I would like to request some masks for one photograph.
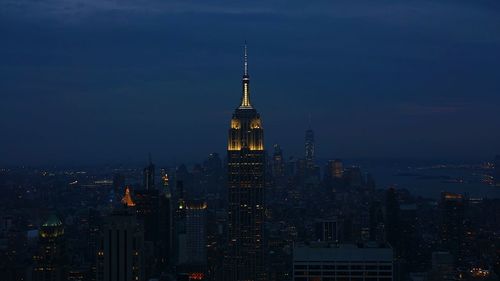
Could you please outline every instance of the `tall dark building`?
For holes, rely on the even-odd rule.
[[[158,190],[152,189],[146,190],[137,190],[135,193],[135,200],[137,216],[138,220],[143,224],[144,228],[144,241],[156,242],[158,238],[159,232],[159,225],[160,195]]]
[[[136,220],[133,210],[127,209],[116,210],[107,218],[107,222],[102,229],[97,255],[97,281],[125,281],[144,280],[143,232]]]
[[[274,148],[272,163],[272,174],[275,179],[280,178],[284,176],[285,165],[283,157],[283,153],[279,145],[275,143]]]
[[[191,200],[184,203],[184,207],[183,228],[178,235],[178,253],[177,268],[178,280],[183,280],[182,276],[197,276],[200,278],[194,280],[203,280],[207,274],[207,238],[206,231],[207,221],[206,217],[207,211],[207,203],[200,200]]]
[[[309,182],[314,181],[319,181],[320,175],[320,170],[318,166],[316,166],[315,159],[315,152],[314,133],[312,129],[308,129],[305,134],[305,157],[302,164],[300,160],[298,169],[301,175],[298,177]]]
[[[465,199],[463,195],[446,192],[443,192],[441,196],[440,206],[441,214],[440,235],[442,247],[454,255],[457,260],[460,259],[460,253],[461,247],[464,237],[464,223],[465,203]]]
[[[160,261],[161,267],[168,265],[172,262],[173,252],[173,217],[172,215],[173,211],[172,196],[168,188],[164,192],[160,194],[159,215],[159,224],[158,228],[159,230],[158,245],[158,249],[160,257]]]
[[[236,109],[232,117],[229,131],[227,155],[228,169],[228,247],[226,259],[227,279],[232,281],[243,280],[265,280],[264,261],[264,224],[265,208],[264,204],[265,166],[265,158],[263,132],[260,116],[250,102],[249,78],[247,64],[247,53],[245,45],[244,66],[244,72],[242,82],[242,97],[240,106]]]
[[[387,240],[396,251],[398,252],[401,240],[400,233],[400,207],[397,193],[395,189],[391,187],[386,192],[386,203],[385,201],[386,206],[385,211],[386,209],[385,216],[386,236]]]
[[[309,170],[310,169],[314,167],[315,148],[314,141],[314,133],[312,129],[308,129],[305,134],[305,154],[306,164]]]
[[[223,168],[222,161],[218,154],[219,153],[211,153],[205,161],[203,165],[206,190],[209,194],[218,193],[222,192],[221,188],[224,186],[223,181]]]
[[[151,155],[149,155],[149,162],[148,166],[144,168],[143,173],[143,184],[145,189],[147,190],[152,189],[154,188],[155,174],[155,166],[152,162],[151,157]]]

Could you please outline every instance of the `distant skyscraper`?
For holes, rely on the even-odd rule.
[[[272,163],[272,173],[274,178],[280,178],[284,176],[284,172],[285,166],[284,164],[283,153],[279,145],[275,143],[274,148]]]
[[[209,193],[220,193],[222,192],[221,188],[224,186],[223,181],[223,175],[224,171],[221,158],[217,153],[211,153],[205,161],[203,166],[205,179],[206,191]],[[225,194],[225,189],[224,192]]]
[[[200,201],[189,201],[186,205],[185,217],[186,223],[187,262],[198,265],[206,266],[207,260],[206,248],[207,246],[206,227],[207,219],[206,221],[207,206],[206,202]]]
[[[343,168],[343,164],[341,160],[337,159],[333,160],[329,160],[326,166],[324,176],[326,183],[332,183],[333,181],[337,181],[343,177],[343,172],[344,172]]]
[[[35,265],[33,271],[33,275],[32,277],[33,281],[61,281],[66,280],[66,266],[65,251],[64,230],[64,226],[57,216],[51,215],[45,223],[41,227],[39,231],[39,254],[34,256]]]
[[[153,189],[155,184],[155,166],[152,162],[151,155],[149,155],[149,162],[148,166],[144,168],[143,173],[143,178],[144,176],[143,182],[144,188],[148,190],[149,189]]]
[[[299,159],[299,165],[298,169],[299,173],[299,179],[310,183],[313,182],[318,182],[320,178],[320,170],[318,166],[316,166],[315,159],[315,150],[314,133],[312,129],[308,129],[305,134],[305,157],[301,162]]]
[[[143,233],[135,218],[135,214],[128,209],[115,211],[111,214],[103,228],[101,234],[97,256],[97,281],[129,281],[144,280],[143,271],[144,271],[143,250]]]
[[[464,224],[465,202],[464,195],[445,192],[443,192],[441,196],[440,208],[441,212],[441,218],[440,237],[442,246],[449,251],[458,259],[460,258],[460,251],[464,236]]]
[[[232,117],[228,141],[228,178],[228,193],[229,197],[228,212],[228,250],[226,259],[227,279],[233,281],[265,280],[264,261],[264,224],[265,208],[264,204],[265,168],[265,156],[262,123],[259,115],[250,102],[249,78],[247,64],[247,53],[245,45],[244,66],[244,72],[242,82],[242,97],[240,106],[236,109]]]
[[[305,153],[306,165],[308,169],[313,169],[315,164],[315,150],[314,137],[314,133],[312,129],[308,129],[305,134]]]

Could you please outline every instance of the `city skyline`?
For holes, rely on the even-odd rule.
[[[500,133],[493,129],[499,126],[498,65],[500,58],[496,51],[500,47],[498,10],[492,1],[473,2],[461,1],[414,2],[408,0],[398,3],[371,4],[362,0],[359,6],[342,1],[334,4],[325,2],[304,10],[298,1],[281,10],[276,3],[260,3],[251,9],[237,3],[221,8],[211,8],[196,2],[167,4],[153,1],[143,7],[126,2],[88,2],[83,6],[71,1],[62,10],[59,1],[2,3],[0,18],[2,38],[0,61],[2,102],[0,106],[1,128],[6,133],[0,141],[1,164],[50,165],[131,162],[141,161],[147,152],[152,152],[156,159],[172,162],[176,159],[198,160],[198,155],[224,151],[225,118],[234,99],[239,95],[237,83],[241,48],[245,39],[251,45],[254,64],[255,89],[261,94],[253,101],[266,116],[267,148],[278,143],[287,155],[302,155],[302,140],[310,115],[317,140],[317,156],[326,158],[399,157],[486,159],[499,152]],[[195,129],[207,137],[202,140],[192,134]]]
[[[500,5],[498,0],[300,1],[241,1],[156,0],[0,0],[0,8],[0,218],[0,274],[2,281],[500,281],[500,132]]]

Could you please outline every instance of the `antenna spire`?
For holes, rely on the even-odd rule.
[[[247,47],[247,43],[245,39],[244,52],[244,75],[247,76],[248,76],[248,62]]]
[[[243,89],[241,104],[239,108],[242,109],[251,109],[252,107],[250,100],[249,78],[248,69],[248,63],[247,44],[245,40],[244,51],[244,72],[243,79],[242,83]]]

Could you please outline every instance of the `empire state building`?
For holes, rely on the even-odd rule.
[[[242,80],[242,96],[240,105],[236,108],[231,120],[228,139],[227,157],[228,161],[228,194],[229,198],[228,211],[228,249],[226,257],[227,281],[238,281],[265,280],[264,259],[264,224],[265,209],[264,202],[264,177],[265,161],[263,131],[260,116],[255,108],[251,105],[248,68],[247,49],[245,44],[244,59],[244,72]]]

